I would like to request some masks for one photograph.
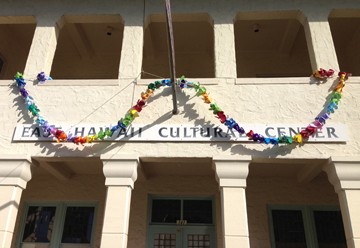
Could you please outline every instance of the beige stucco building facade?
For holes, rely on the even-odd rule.
[[[247,247],[255,248],[318,247],[360,247],[360,144],[357,137],[360,126],[359,98],[360,88],[360,1],[247,1],[243,0],[171,1],[174,35],[177,77],[184,75],[191,81],[200,82],[218,105],[241,125],[307,125],[326,110],[338,77],[325,80],[308,77],[318,68],[354,73],[346,82],[339,107],[325,125],[343,124],[341,132],[347,134],[348,139],[339,141],[328,132],[329,139],[301,144],[281,144],[277,146],[234,140],[157,140],[141,139],[130,141],[108,140],[82,145],[38,139],[34,133],[22,132],[23,137],[34,137],[27,141],[16,140],[16,128],[36,123],[12,79],[16,71],[23,72],[27,90],[41,110],[40,115],[54,125],[108,125],[117,123],[137,101],[150,83],[170,76],[169,70],[164,3],[158,0],[80,1],[0,1],[0,129],[0,248],[146,247],[157,248],[203,247],[220,248]],[[133,124],[143,126],[145,130],[157,125],[165,128],[161,136],[172,137],[169,126],[217,126],[219,121],[192,89],[177,89],[179,114],[173,115],[171,86],[157,89]],[[54,79],[39,85],[36,76],[41,71]],[[280,129],[273,128],[270,135],[282,134]]]

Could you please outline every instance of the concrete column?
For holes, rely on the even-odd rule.
[[[103,162],[103,171],[106,178],[105,184],[107,187],[107,191],[103,227],[100,247],[105,248],[127,248],[129,219],[130,211],[131,193],[137,178],[138,157],[135,155],[128,155],[124,156],[120,155],[102,155],[101,159]]]
[[[51,69],[57,44],[57,39],[60,27],[58,26],[59,24],[53,18],[37,17],[37,26],[35,30],[32,42],[26,64],[24,74],[25,79],[36,79],[37,73],[44,72],[49,77]]]
[[[246,179],[248,175],[249,168],[249,164],[251,160],[251,156],[220,156],[216,157],[213,157],[213,164],[216,174],[216,179],[219,183],[221,194],[222,216],[223,242],[224,248],[236,248],[240,247],[245,248],[250,248],[249,239],[247,212],[245,191],[246,185]]]
[[[303,24],[309,52],[312,67],[313,71],[320,68],[327,69],[325,70],[332,69],[338,71],[340,70],[334,45],[330,28],[327,18],[329,13],[321,13],[314,11],[316,12],[306,13],[307,19],[301,20]]]
[[[130,21],[125,21],[123,34],[123,38],[121,55],[119,73],[119,79],[133,79],[137,77],[141,71],[142,66],[143,52],[143,28],[142,17],[140,20]]]
[[[338,194],[342,215],[348,248],[360,248],[360,157],[331,157],[328,164],[324,165],[324,169],[328,175],[329,180],[334,186],[335,192]]]
[[[236,61],[235,52],[236,54],[235,46],[235,42],[234,27],[233,20],[229,20],[225,21],[219,19],[222,17],[214,17],[214,37],[215,75],[216,78],[226,78],[233,79],[237,77]]]
[[[26,188],[27,182],[32,178],[31,166],[31,162],[30,158],[26,155],[1,155],[0,158],[0,248],[10,248],[13,236],[14,229],[19,206],[22,192]]]

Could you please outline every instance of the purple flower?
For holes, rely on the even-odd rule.
[[[327,119],[331,119],[329,114],[328,113],[324,113],[324,114],[315,118],[316,121],[318,121],[323,125],[325,124],[326,120]]]
[[[256,142],[260,140],[260,138],[259,134],[255,133],[253,136],[253,141]]]
[[[24,89],[26,88],[21,88],[20,91],[23,97],[27,97],[28,96],[28,92]]]
[[[244,134],[245,132],[245,130],[236,123],[234,127],[236,131],[237,131],[241,134]]]
[[[67,142],[74,142],[75,136],[71,133],[69,133],[67,137]]]
[[[44,72],[42,72],[37,75],[37,79],[40,83],[44,84],[42,83],[45,83],[46,80],[52,80],[52,79],[51,77],[47,77]]]

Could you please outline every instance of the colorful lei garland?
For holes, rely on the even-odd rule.
[[[16,85],[19,89],[22,96],[24,97],[27,108],[32,114],[32,116],[38,118],[34,121],[40,125],[48,136],[53,135],[57,138],[57,142],[72,142],[78,145],[104,139],[107,137],[111,137],[113,133],[119,129],[125,132],[127,128],[139,115],[149,98],[154,95],[155,90],[163,86],[171,86],[171,79],[166,80],[157,81],[148,85],[147,91],[141,93],[141,97],[133,107],[129,109],[125,117],[120,119],[116,125],[105,131],[100,131],[95,135],[83,137],[81,136],[75,136],[71,133],[65,134],[62,130],[54,128],[54,126],[49,124],[43,117],[39,115],[40,111],[33,101],[34,100],[25,89],[26,84],[22,74],[18,72],[15,76]],[[338,76],[340,77],[338,85],[334,88],[330,102],[326,110],[326,112],[315,118],[315,121],[307,126],[305,130],[303,130],[294,136],[284,136],[277,138],[267,138],[260,134],[255,133],[251,130],[245,135],[255,142],[276,145],[280,143],[291,144],[294,142],[298,143],[302,143],[303,139],[306,139],[315,134],[318,129],[321,130],[327,119],[330,119],[330,113],[334,113],[335,109],[338,109],[338,104],[342,96],[342,90],[345,85],[345,82],[351,74],[344,72],[339,72]],[[210,110],[212,110],[216,118],[220,119],[220,122],[225,125],[230,129],[234,129],[241,134],[245,133],[245,129],[241,127],[233,119],[226,116],[224,112],[216,103],[212,103],[212,99],[208,94],[205,87],[200,86],[199,82],[188,82],[183,75],[176,83],[181,89],[188,88],[194,88],[198,97],[202,95],[202,99],[206,104],[210,104]],[[323,78],[333,77],[334,71],[330,69],[327,71],[320,68],[320,70],[316,70],[312,77]],[[40,83],[44,83],[47,80],[51,80],[51,78],[46,76],[44,72],[38,74],[37,78]]]

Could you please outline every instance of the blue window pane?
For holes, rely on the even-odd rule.
[[[67,207],[65,221],[62,238],[62,243],[76,243],[89,244],[91,240],[91,236],[93,224],[95,207]]]
[[[56,207],[51,207],[33,206],[29,208],[28,213],[26,218],[26,222],[22,242],[36,242],[49,243],[51,240],[52,232],[54,224],[55,215]]]

